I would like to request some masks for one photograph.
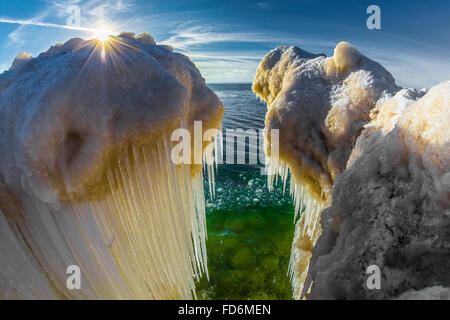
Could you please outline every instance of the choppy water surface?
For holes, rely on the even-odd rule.
[[[207,244],[210,281],[203,277],[196,287],[200,299],[291,299],[292,293],[287,273],[291,244],[294,232],[292,203],[288,194],[283,195],[281,184],[272,193],[267,192],[266,176],[260,175],[260,165],[232,165],[220,165],[216,179],[216,195],[214,199],[209,199],[209,191],[205,189],[207,200],[207,216],[208,238]],[[224,104],[226,109],[223,124],[224,129],[263,129],[266,107],[252,92],[250,84],[212,84],[208,86],[214,90]]]

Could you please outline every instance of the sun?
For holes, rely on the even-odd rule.
[[[104,26],[99,26],[93,31],[94,37],[102,41],[104,41],[108,40],[109,36],[111,36],[114,32],[109,29],[108,27]]]

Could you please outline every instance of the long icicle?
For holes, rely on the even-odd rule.
[[[0,255],[17,261],[16,265],[23,265],[23,279],[39,285],[39,293],[33,289],[27,295],[26,283],[2,281],[11,277],[11,272],[5,269],[0,270],[0,293],[7,298],[25,298],[30,297],[84,299],[189,299],[196,296],[195,283],[204,272],[209,279],[206,255],[206,218],[202,171],[192,174],[190,164],[176,165],[172,163],[168,137],[151,147],[135,145],[129,147],[129,152],[117,162],[107,166],[105,179],[108,192],[100,199],[71,203],[58,207],[43,203],[32,195],[25,195],[20,199],[27,214],[17,224],[17,230],[13,230],[0,211],[0,225],[2,242],[9,247],[17,247],[17,255],[9,257],[6,253]],[[79,266],[82,275],[81,290],[69,290],[66,286],[66,268],[71,265]],[[214,180],[215,168],[213,163],[207,165],[208,183],[210,187],[210,194],[214,196],[215,184]],[[31,248],[33,256],[21,252],[27,248]],[[5,247],[0,242],[0,254]]]

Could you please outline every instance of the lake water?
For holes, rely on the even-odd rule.
[[[207,183],[205,185],[208,237],[207,244],[210,281],[204,276],[197,286],[198,299],[291,299],[292,292],[287,273],[292,240],[294,231],[292,202],[288,194],[283,195],[281,183],[272,193],[267,190],[267,176],[261,175],[260,164],[253,165],[221,164],[216,175],[216,194],[214,199],[210,199]],[[266,107],[252,92],[250,84],[209,84],[210,88],[215,91],[225,106],[226,110],[223,121],[223,129],[263,129]]]

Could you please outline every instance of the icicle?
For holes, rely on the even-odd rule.
[[[309,192],[307,188],[299,183],[292,174],[289,175],[290,168],[286,163],[281,160],[270,161],[273,159],[266,158],[268,177],[268,187],[269,191],[274,189],[274,180],[277,185],[277,178],[279,175],[283,183],[283,193],[285,192],[286,182],[289,176],[291,177],[290,194],[294,202],[294,223],[297,223],[287,274],[294,288],[298,287],[303,288],[301,282],[307,273],[308,266],[298,274],[294,267],[294,263],[298,263],[300,260],[304,259],[303,255],[308,255],[305,251],[295,247],[296,240],[306,237],[310,239],[314,245],[317,240],[320,230],[320,213],[323,208],[323,190],[319,200],[316,200]],[[301,218],[297,221],[298,215]],[[305,257],[309,260],[308,256]]]
[[[11,226],[5,218],[0,209],[0,266],[2,266],[0,274],[0,299],[54,299],[54,295],[47,280],[31,257],[29,255],[26,249],[20,241],[20,236],[17,229]]]
[[[206,220],[202,170],[192,175],[190,165],[175,165],[171,160],[169,139],[164,139],[151,147],[144,145],[131,145],[126,155],[107,167],[105,175],[108,192],[100,199],[69,203],[60,208],[55,208],[38,200],[31,195],[24,195],[21,201],[27,214],[17,224],[16,235],[0,211],[0,263],[17,269],[0,268],[0,297],[21,298],[118,299],[189,299],[196,296],[195,283],[204,272],[208,278],[206,248]],[[80,290],[70,290],[66,287],[67,269],[71,265],[80,266],[82,280]],[[206,165],[211,196],[214,196],[214,163]],[[20,272],[22,281],[15,280],[14,272]],[[36,259],[27,253],[29,247]],[[15,248],[14,255],[10,255],[11,248]],[[2,263],[3,259],[9,259],[9,263]]]

